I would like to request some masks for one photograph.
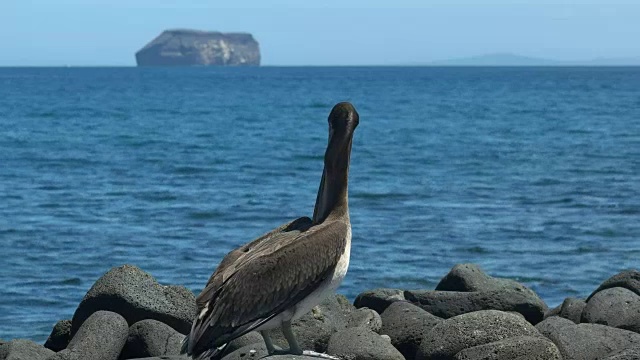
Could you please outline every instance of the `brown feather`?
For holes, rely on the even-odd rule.
[[[244,255],[236,256],[234,263],[227,263],[225,269],[215,271],[220,275],[211,277],[216,287],[209,290],[205,288],[198,298],[199,303],[210,306],[205,315],[194,322],[189,340],[191,352],[220,346],[256,328],[278,314],[294,305],[314,291],[327,277],[331,276],[340,257],[344,250],[348,225],[340,221],[333,221],[313,226],[306,231],[272,232],[251,243],[257,245]]]

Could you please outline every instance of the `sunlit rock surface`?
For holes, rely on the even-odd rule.
[[[166,30],[136,53],[137,66],[260,66],[260,52],[258,43],[250,33],[230,33],[210,32],[191,30]]]

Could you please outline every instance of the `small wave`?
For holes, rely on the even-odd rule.
[[[512,278],[510,278],[518,282],[527,283],[544,283],[548,282],[548,280],[541,277],[523,276],[517,276]],[[553,280],[552,282],[549,283],[553,283]]]
[[[322,155],[297,155],[293,157],[296,160],[306,160],[319,161],[324,159],[324,156]]]
[[[362,192],[361,192],[356,192],[350,195],[352,198],[361,199],[377,200],[386,199],[395,199],[397,200],[402,199],[406,199],[410,196],[408,194],[391,192],[387,193]]]
[[[313,102],[306,106],[309,108],[314,108],[312,109],[320,108],[324,109],[327,108],[331,108],[331,105],[327,104],[329,103],[317,102]]]
[[[196,220],[204,220],[220,218],[221,217],[225,215],[221,212],[213,210],[212,210],[210,211],[199,211],[191,212],[188,214],[188,218]]]
[[[622,234],[621,233],[613,229],[600,229],[596,230],[588,230],[584,231],[584,234],[587,235],[600,237],[609,238],[613,238],[618,236]]]
[[[604,253],[609,252],[609,249],[608,249],[601,247],[583,246],[579,246],[579,247],[575,249],[575,253],[578,254],[583,254],[600,253]]]
[[[32,118],[53,119],[59,118],[62,114],[58,112],[54,111],[44,111],[42,112],[35,112],[29,113],[28,112],[27,117]]]
[[[177,200],[179,198],[172,193],[167,191],[153,191],[149,192],[138,193],[133,196],[138,199],[156,202],[173,201]]]
[[[205,173],[210,171],[210,169],[202,167],[192,166],[190,166],[186,165],[188,166],[184,166],[174,167],[172,170],[173,173],[183,175],[188,175]]]
[[[59,185],[48,184],[50,185],[42,185],[35,188],[38,190],[52,191],[59,190],[63,190],[67,189],[63,186]]]
[[[625,207],[614,212],[615,213],[623,215],[636,215],[640,214],[640,207],[636,206],[632,206],[634,207]]]
[[[559,185],[564,183],[561,180],[549,178],[542,178],[533,182],[532,185],[537,186],[546,186]]]
[[[473,246],[471,247],[460,247],[455,249],[458,251],[477,254],[488,254],[492,252],[488,249],[481,246]]]
[[[52,203],[48,202],[50,203],[43,203],[38,205],[39,208],[48,209],[54,209],[62,207],[63,206],[59,203]]]
[[[61,281],[60,284],[65,285],[80,285],[82,284],[82,280],[81,279],[77,277],[72,277],[74,278],[68,278]]]

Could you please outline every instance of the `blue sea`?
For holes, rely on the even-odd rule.
[[[339,292],[353,299],[359,292],[378,287],[431,290],[455,263],[475,262],[491,275],[515,279],[534,289],[552,307],[568,296],[586,297],[606,278],[622,270],[640,266],[640,68],[574,68],[294,67],[242,68],[145,69],[135,68],[0,68],[0,339],[27,338],[44,342],[56,320],[70,318],[85,293],[100,276],[114,266],[134,263],[165,284],[182,284],[198,293],[226,252],[293,218],[311,215],[322,170],[329,110],[338,101],[351,101],[360,113],[360,124],[355,133],[349,189],[353,239],[350,270]]]

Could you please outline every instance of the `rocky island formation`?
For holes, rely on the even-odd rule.
[[[258,43],[250,33],[226,33],[179,29],[177,30],[166,30],[136,53],[137,66],[260,66],[260,52]]]

